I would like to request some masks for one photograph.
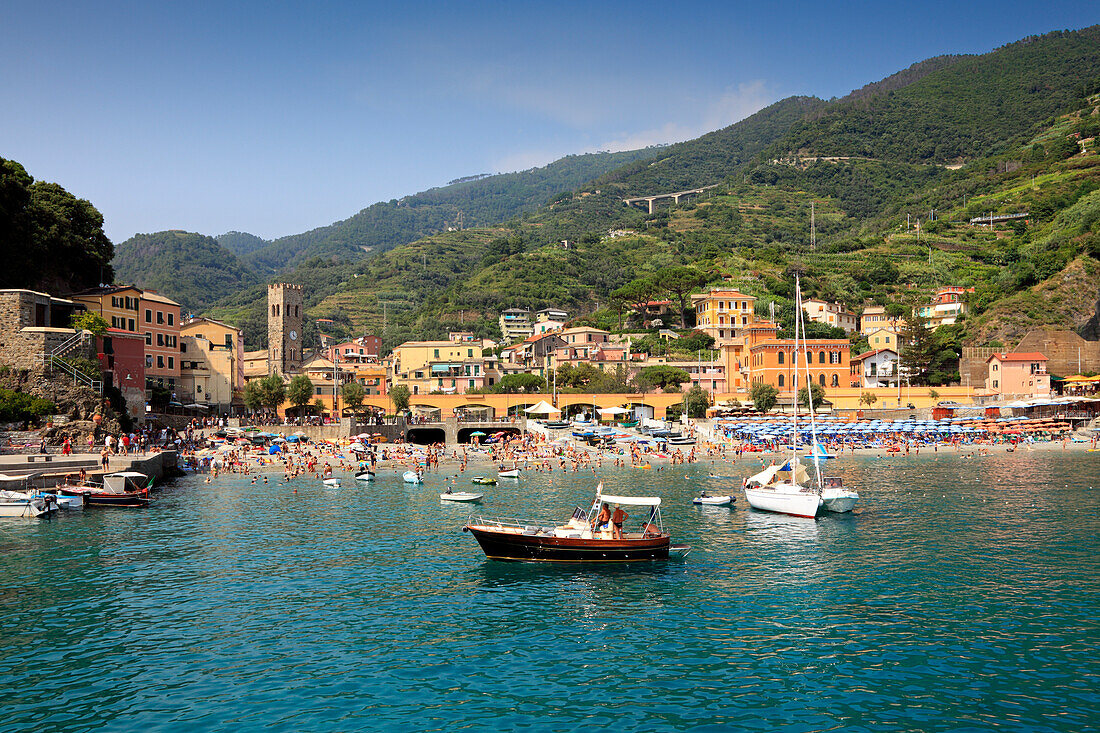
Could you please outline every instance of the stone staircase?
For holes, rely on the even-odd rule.
[[[71,377],[74,384],[84,384],[100,394],[103,394],[103,382],[99,377],[88,374],[69,363],[66,359],[76,354],[87,353],[88,345],[94,342],[94,337],[89,331],[78,331],[72,337],[56,347],[51,351],[37,355],[36,360],[47,372],[61,372]]]

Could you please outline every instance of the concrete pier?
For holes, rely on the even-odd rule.
[[[13,454],[0,456],[0,473],[10,476],[33,477],[32,484],[37,487],[50,488],[64,481],[65,477],[78,475],[81,469],[85,470],[90,480],[99,481],[103,474],[124,471],[135,471],[155,479],[156,485],[176,473],[178,466],[178,455],[173,449],[144,455],[110,456],[108,470],[102,470],[100,456],[96,454],[75,454],[67,457],[57,454]]]

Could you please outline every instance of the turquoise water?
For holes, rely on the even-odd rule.
[[[660,494],[674,539],[695,546],[686,561],[610,567],[554,567],[486,562],[472,537],[458,531],[470,508],[439,503],[440,477],[414,488],[387,474],[374,484],[330,489],[313,480],[264,486],[233,478],[209,485],[192,476],[162,488],[150,510],[91,510],[49,522],[0,520],[0,682],[6,690],[0,731],[306,730],[676,730],[1096,730],[1098,702],[1100,454],[1052,452],[966,460],[942,453],[902,459],[842,458],[834,468],[862,493],[862,515],[805,520],[732,509],[689,505],[699,487],[720,488],[704,465],[654,471],[604,469],[607,492]],[[592,474],[556,474],[487,486],[484,514],[565,519],[574,505],[591,502]]]

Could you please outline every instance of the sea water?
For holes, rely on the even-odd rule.
[[[597,478],[592,472],[532,474],[487,487],[480,508],[439,502],[446,484],[470,491],[468,477],[444,481],[454,470],[430,474],[422,486],[404,484],[398,472],[380,471],[376,482],[327,487],[315,479],[251,484],[251,478],[182,478],[157,490],[148,509],[90,509],[49,521],[3,520],[0,524],[0,681],[5,691],[0,731],[503,730],[1059,730],[1096,730],[1100,705],[1100,559],[1100,454],[1054,451],[965,459],[951,451],[899,458],[841,458],[826,467],[860,492],[860,514],[806,520],[759,513],[745,507],[739,483],[760,461],[598,471],[608,493],[657,495],[674,540],[694,545],[686,560],[611,566],[554,566],[489,562],[461,526],[469,513],[565,521],[575,505],[589,506]],[[691,497],[701,489],[738,494],[734,508],[692,506]]]

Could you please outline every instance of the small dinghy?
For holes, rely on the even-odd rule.
[[[403,473],[403,480],[405,483],[416,484],[423,484],[423,478],[421,474],[410,470]]]
[[[520,474],[519,469],[510,469],[512,470],[500,471],[498,473],[498,478],[519,478]]]
[[[471,479],[472,483],[483,485],[493,485],[497,484],[497,480],[493,478],[488,477],[476,476]]]
[[[468,492],[456,492],[448,491],[440,494],[441,501],[462,502],[471,503],[478,502],[483,498],[483,494]]]
[[[339,478],[323,478],[323,484],[330,487],[338,488],[341,486],[341,482]]]
[[[730,505],[733,501],[733,497],[729,495],[709,495],[705,494],[693,498],[693,504],[697,505],[720,506]]]
[[[371,481],[375,480],[375,472],[367,470],[356,474],[354,479],[357,481]]]

